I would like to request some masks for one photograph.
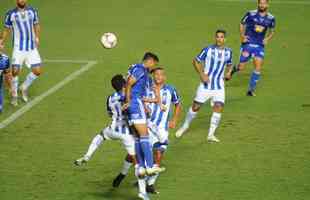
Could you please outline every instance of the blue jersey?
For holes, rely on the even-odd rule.
[[[152,124],[154,124],[159,128],[163,128],[168,131],[168,125],[170,114],[171,108],[172,110],[172,105],[175,105],[180,103],[180,98],[175,88],[167,84],[165,84],[160,90],[160,95],[161,103],[164,107],[165,105],[166,110],[162,110],[159,105],[160,104],[155,103],[151,103],[148,107],[150,108],[151,112],[149,120]],[[153,98],[155,98],[155,92],[151,89],[148,93],[148,97]]]
[[[263,43],[266,33],[268,29],[274,29],[275,27],[275,17],[269,13],[265,16],[261,16],[257,10],[253,10],[246,13],[246,15],[242,18],[241,23],[241,24],[245,25],[245,35],[249,37],[249,42],[247,43],[254,44],[264,46]]]
[[[1,76],[2,72],[10,67],[10,63],[9,58],[8,56],[4,54],[0,54],[0,74]]]
[[[232,51],[230,48],[224,47],[223,49],[219,48],[215,45],[211,45],[203,49],[200,54],[196,57],[196,60],[204,65],[204,73],[208,75],[210,83],[204,83],[206,89],[213,90],[219,90],[224,89],[224,75],[225,67],[228,65],[232,65]]]
[[[6,13],[4,24],[5,27],[8,28],[12,29],[13,33],[13,42],[14,48],[15,48],[21,51],[28,51],[32,50],[36,48],[35,43],[35,38],[34,25],[35,25],[39,23],[39,19],[37,10],[29,6],[22,10],[21,10],[17,8],[11,10]]]
[[[147,68],[145,68],[143,64],[135,64],[131,66],[128,71],[128,77],[131,76],[136,80],[136,83],[132,86],[131,95],[131,99],[133,100],[138,99],[142,99],[145,95],[146,97],[146,91],[149,86],[150,88],[150,80],[149,73]]]

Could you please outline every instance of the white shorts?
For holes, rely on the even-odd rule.
[[[158,127],[154,124],[152,123],[148,123],[148,127],[150,138],[150,139],[152,146],[156,143],[158,142],[160,143],[164,143],[168,142],[169,132],[164,128]]]
[[[122,143],[124,147],[129,155],[135,155],[135,140],[133,136],[127,133],[125,134],[120,131],[115,131],[109,126],[102,130],[102,133],[105,139],[110,140],[120,140]]]
[[[22,67],[24,63],[28,68],[41,66],[42,62],[40,55],[37,49],[26,51],[21,51],[17,49],[15,49],[13,50],[12,61],[12,66],[15,67]]]
[[[200,84],[198,88],[197,89],[196,95],[194,99],[195,102],[202,103],[202,104],[209,100],[210,98],[211,106],[213,106],[215,102],[220,102],[224,104],[225,102],[225,89],[217,90],[213,90],[205,89],[205,88],[204,84]]]

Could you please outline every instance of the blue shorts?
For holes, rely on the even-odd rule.
[[[259,58],[264,59],[264,53],[265,55],[264,47],[260,45],[252,44],[242,44],[240,50],[241,53],[240,58],[240,63],[243,63],[247,62],[252,58]]]
[[[129,123],[130,125],[135,124],[147,124],[146,113],[141,99],[132,99],[130,105],[128,109],[128,115]]]

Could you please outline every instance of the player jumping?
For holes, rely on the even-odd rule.
[[[208,136],[208,141],[215,142],[220,142],[214,135],[215,131],[219,125],[224,104],[225,100],[224,78],[225,66],[229,69],[226,75],[227,80],[231,78],[232,62],[232,49],[225,47],[225,41],[226,31],[222,30],[217,30],[215,34],[215,44],[207,47],[203,49],[199,55],[193,60],[193,64],[200,78],[201,82],[197,90],[195,99],[193,103],[186,116],[185,121],[181,128],[176,132],[176,137],[181,137],[185,131],[189,128],[191,121],[196,117],[197,113],[201,107],[206,101],[210,99],[213,107],[213,113],[211,117],[210,126]]]

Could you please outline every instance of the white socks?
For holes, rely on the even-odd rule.
[[[39,77],[32,72],[31,72],[27,75],[26,79],[22,85],[22,87],[24,90],[28,89],[30,85],[31,85],[34,80],[38,78]]]
[[[12,93],[13,97],[17,97],[18,95],[18,91],[17,93],[18,87],[18,83],[19,79],[18,76],[14,76],[16,77],[12,77]]]
[[[99,146],[100,146],[104,139],[102,135],[99,134],[95,136],[92,141],[85,156],[87,159],[91,159],[90,158]]]
[[[159,173],[157,173],[154,175],[149,177],[147,181],[147,184],[150,185],[154,185],[159,176]]]
[[[129,170],[132,165],[132,163],[127,161],[128,160],[125,160],[123,166],[122,171],[121,169],[121,174],[126,175],[127,175]]]
[[[214,136],[215,131],[219,125],[221,117],[221,113],[213,112],[212,117],[211,115],[210,125],[208,137],[210,137]]]
[[[187,129],[190,125],[190,124],[195,117],[197,116],[197,112],[195,112],[191,109],[193,108],[191,106],[187,114],[184,122],[182,127]]]
[[[139,167],[137,164],[135,167],[135,174],[137,178],[138,182],[138,185],[139,193],[143,194],[147,194],[146,189],[146,179],[145,177],[141,178],[139,176]]]

